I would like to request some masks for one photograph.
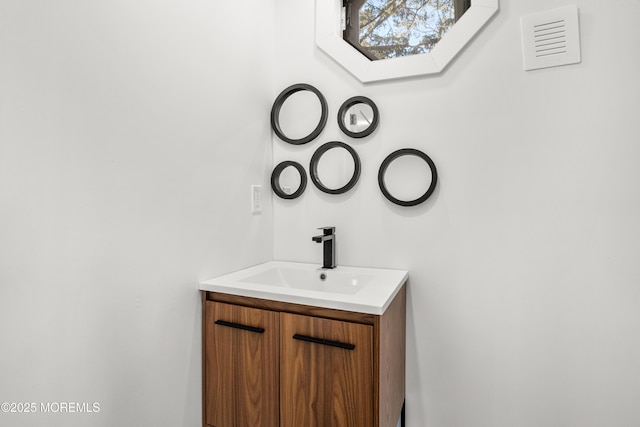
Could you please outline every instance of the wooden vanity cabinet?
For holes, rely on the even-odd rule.
[[[205,356],[204,367],[206,374],[203,385],[207,391],[207,397],[205,401],[206,424],[217,427],[230,426],[277,426],[279,421],[279,316],[276,312],[216,302],[205,302],[204,318],[206,327],[203,348]]]
[[[375,315],[314,307],[203,291],[203,427],[395,427],[403,409],[405,380],[405,290],[403,286],[383,315]]]
[[[281,374],[280,378],[281,414],[280,427],[313,426],[335,426],[368,427],[373,426],[373,326],[369,325],[287,313],[280,314],[281,335]]]

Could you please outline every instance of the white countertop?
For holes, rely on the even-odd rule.
[[[340,266],[334,269],[321,269],[322,265],[280,261],[271,261],[265,263],[207,280],[200,283],[200,290],[299,304],[378,315],[382,315],[408,277],[408,271],[401,270]],[[321,274],[325,275],[326,279],[320,279]]]

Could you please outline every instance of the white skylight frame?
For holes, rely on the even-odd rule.
[[[430,52],[402,57],[372,61],[367,58],[342,38],[342,28],[341,21],[343,0],[316,0],[316,25],[315,40],[317,46],[363,83],[410,77],[440,73],[491,18],[499,9],[499,0],[471,0],[471,6]]]

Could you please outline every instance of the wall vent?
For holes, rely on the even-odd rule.
[[[575,4],[521,17],[521,21],[524,65],[525,71],[577,63],[581,62],[579,30],[578,9]]]

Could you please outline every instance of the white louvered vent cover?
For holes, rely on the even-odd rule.
[[[531,70],[578,63],[581,61],[580,48],[578,9],[575,4],[564,7],[524,16],[521,19],[521,23],[524,63],[524,70]]]

